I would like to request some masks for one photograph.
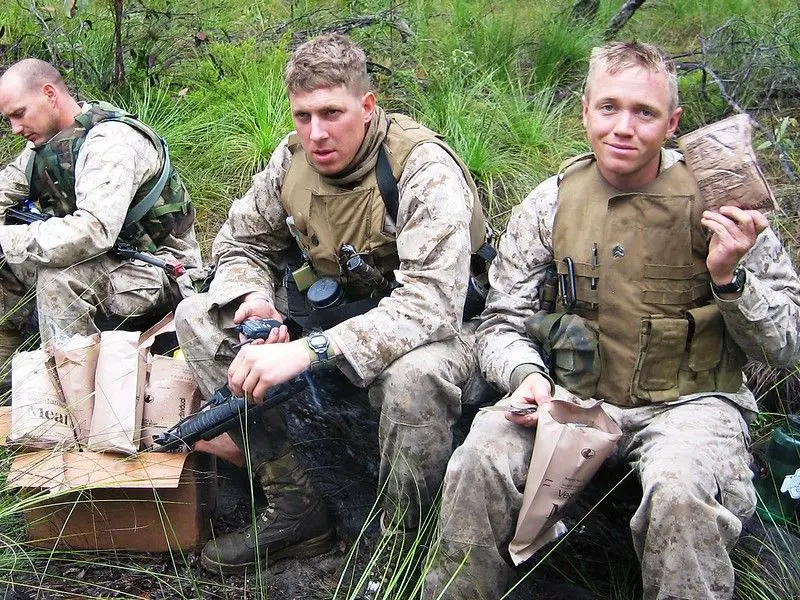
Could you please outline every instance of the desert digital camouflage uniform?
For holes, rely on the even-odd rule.
[[[90,334],[98,331],[96,319],[115,321],[168,312],[173,304],[171,282],[161,268],[125,260],[108,253],[118,236],[135,193],[146,182],[160,173],[161,167],[157,150],[147,138],[128,125],[118,122],[100,122],[88,132],[75,164],[75,193],[77,209],[73,214],[27,225],[0,225],[0,242],[6,265],[0,272],[2,303],[1,330],[18,330],[35,305],[43,342],[62,334]],[[25,168],[33,151],[30,146],[0,172],[0,220],[7,209],[28,196]],[[166,259],[178,259],[186,268],[199,267],[202,261],[193,226],[182,237],[168,236],[153,255]]]
[[[451,426],[460,414],[460,388],[475,366],[472,341],[474,324],[461,325],[469,271],[470,232],[473,198],[457,164],[443,148],[434,143],[422,143],[411,152],[398,184],[399,206],[397,224],[386,218],[386,230],[395,233],[400,265],[394,274],[401,285],[373,309],[326,330],[342,352],[337,364],[357,386],[369,387],[370,401],[381,408],[379,433],[381,449],[380,485],[389,480],[387,494],[389,518],[403,519],[405,525],[414,529],[439,488],[451,450]],[[286,137],[273,153],[266,169],[254,176],[251,190],[232,204],[228,218],[213,243],[213,258],[218,267],[209,292],[183,301],[176,315],[178,337],[206,397],[227,380],[227,369],[235,354],[230,345],[238,340],[231,321],[241,298],[251,292],[261,292],[285,315],[286,295],[281,283],[289,252],[295,245],[285,222],[287,215],[281,200],[281,187],[291,159]],[[265,422],[273,440],[284,427],[276,414]],[[263,449],[265,458],[280,456],[279,449]],[[250,452],[254,451],[254,435],[250,438]]]
[[[728,554],[739,536],[742,521],[752,514],[756,501],[749,464],[747,420],[758,410],[752,394],[743,384],[738,393],[694,394],[669,403],[655,403],[635,407],[603,406],[624,432],[614,457],[637,469],[645,494],[631,522],[634,546],[641,561],[645,599],[728,599],[733,595],[734,573]],[[513,539],[536,432],[505,420],[502,413],[484,413],[476,418],[466,442],[453,455],[446,475],[441,518],[441,552],[426,582],[424,598],[434,598],[443,589],[465,555],[469,555],[465,566],[440,598],[500,598],[515,575],[508,562],[508,543]],[[557,177],[549,178],[534,190],[514,212],[490,272],[491,289],[477,339],[479,362],[488,380],[511,392],[531,373],[546,371],[538,346],[527,336],[524,321],[539,309],[538,291],[546,268],[553,260],[552,235],[558,195]],[[793,365],[800,356],[799,305],[800,281],[774,232],[767,228],[741,263],[747,268],[747,283],[739,300],[716,300],[728,331],[749,357],[774,365]],[[661,170],[671,167],[681,155],[672,151],[662,151]]]

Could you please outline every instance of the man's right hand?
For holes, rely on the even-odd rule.
[[[283,322],[283,317],[275,308],[271,301],[261,292],[252,292],[246,295],[234,315],[234,323],[237,325],[248,319],[271,319]],[[269,336],[266,340],[257,339],[252,341],[252,344],[257,345],[265,343],[282,343],[290,341],[287,326],[283,325],[279,328],[276,328],[271,331]],[[240,342],[247,341],[246,337],[240,334]]]
[[[510,403],[517,405],[524,403],[542,405],[551,401],[551,385],[549,380],[539,373],[533,373],[528,375],[510,396]],[[526,427],[533,427],[537,424],[539,415],[537,413],[526,415],[517,415],[507,411],[504,416],[507,420]]]

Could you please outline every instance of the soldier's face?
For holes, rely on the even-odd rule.
[[[351,92],[344,86],[321,88],[308,92],[301,91],[289,95],[289,99],[295,127],[308,158],[321,174],[334,175],[345,169],[355,157],[365,137],[366,127],[370,121],[375,108],[375,95],[371,92],[362,95]]]
[[[0,85],[0,113],[8,119],[13,134],[22,136],[36,145],[43,144],[60,130],[59,112],[57,108],[57,91],[50,83],[40,87],[27,88],[16,78],[7,78]]]
[[[587,90],[583,100],[583,122],[591,148],[595,155],[600,172],[611,185],[622,191],[628,191],[640,188],[655,179],[658,174],[661,146],[677,129],[682,109],[671,107],[671,96],[667,74],[636,67],[610,73],[604,69],[598,69],[587,83]]]

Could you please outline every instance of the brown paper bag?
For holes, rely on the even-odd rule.
[[[17,443],[36,448],[47,449],[58,447],[72,447],[75,443],[75,436],[67,407],[58,385],[54,361],[44,349],[27,352],[19,352],[12,358],[12,421],[10,434],[6,440],[10,443]]]
[[[88,336],[76,334],[64,342],[53,345],[52,350],[55,360],[55,365],[61,387],[74,427],[78,444],[87,445],[89,437],[94,404],[95,382],[95,377],[100,345],[100,334],[95,334]]]
[[[103,331],[101,337],[95,380],[95,399],[89,438],[89,447],[95,451],[109,451],[131,454],[137,452],[142,413],[142,390],[144,383],[144,371],[140,368],[141,360],[139,353],[139,332],[113,331]]]
[[[146,356],[147,383],[145,387],[142,423],[142,445],[146,448],[153,446],[153,436],[164,432],[183,418],[199,410],[201,399],[200,393],[189,365],[184,359],[170,356],[179,347],[171,314],[141,336],[140,345],[140,356]]]
[[[619,427],[601,408],[602,401],[581,401],[558,386],[556,394],[551,402],[540,407],[533,451],[515,535],[509,546],[510,555],[516,565],[521,564],[547,543],[558,537],[559,516],[563,510],[585,486],[613,450],[622,433]]]
[[[706,209],[715,210],[724,205],[736,206],[743,209],[754,209],[766,212],[779,208],[760,168],[751,142],[752,130],[749,115],[739,114],[700,128],[679,138],[678,143],[698,185]]]

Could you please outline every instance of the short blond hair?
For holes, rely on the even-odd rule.
[[[670,94],[670,110],[676,109],[679,103],[677,74],[674,61],[657,45],[635,42],[616,42],[593,48],[590,58],[588,71],[584,88],[584,95],[589,96],[589,85],[593,75],[601,69],[614,74],[626,69],[640,67],[654,73],[664,73],[667,77]]]
[[[287,64],[284,74],[284,81],[288,93],[310,92],[320,88],[344,86],[349,90],[357,94],[363,94],[370,91],[370,82],[366,67],[366,56],[363,50],[348,37],[338,34],[327,34],[308,41],[298,47]]]

